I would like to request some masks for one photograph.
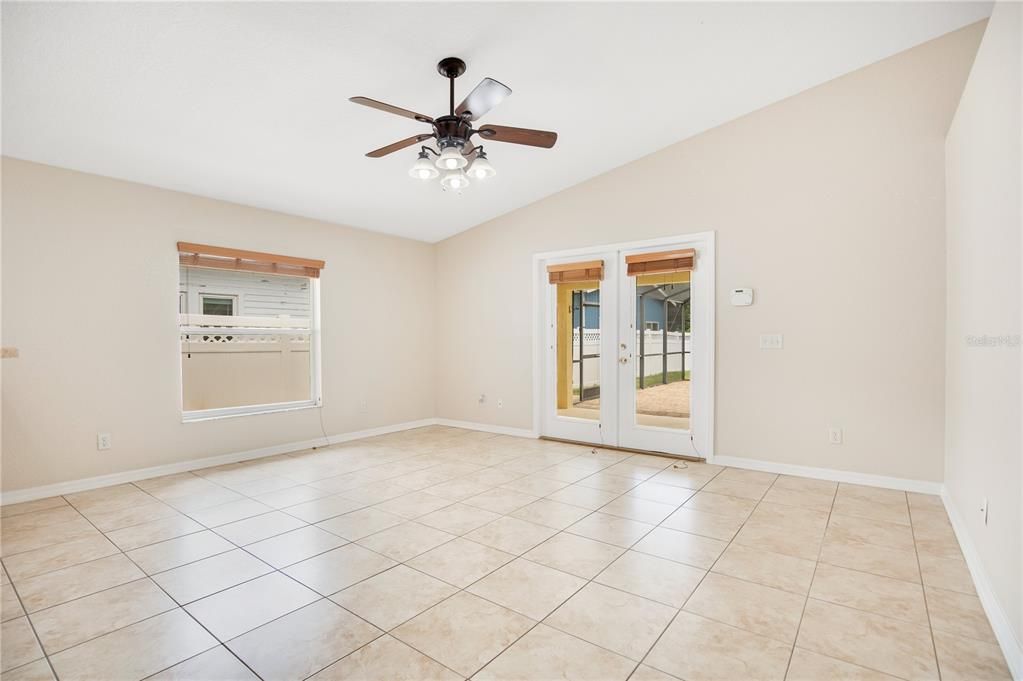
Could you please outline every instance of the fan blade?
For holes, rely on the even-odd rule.
[[[369,107],[426,123],[433,123],[433,118],[399,107],[361,96],[351,97],[349,101]]]
[[[553,147],[557,139],[557,133],[553,132],[487,124],[476,132],[485,139],[489,140],[547,148]]]
[[[511,89],[499,82],[488,77],[483,79],[466,97],[455,110],[456,115],[461,115],[470,112],[469,120],[477,120],[501,102],[505,98],[512,93]]]
[[[402,140],[380,148],[366,154],[367,157],[374,158],[379,158],[413,145],[434,136],[430,134],[420,134]]]

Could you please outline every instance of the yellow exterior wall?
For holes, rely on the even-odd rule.
[[[600,281],[586,281],[557,284],[557,303],[556,325],[557,347],[557,409],[566,409],[572,406],[573,336],[573,324],[572,295],[574,291],[599,289]]]

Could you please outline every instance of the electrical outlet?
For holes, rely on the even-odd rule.
[[[503,399],[501,398],[499,398],[497,402],[497,407],[500,408],[498,409],[503,408]]]
[[[111,449],[112,443],[112,437],[110,433],[97,433],[97,450],[107,450]]]
[[[983,518],[983,522],[985,526],[988,524],[988,516],[989,508],[988,499],[984,498],[981,505],[980,510],[982,514]]]
[[[843,440],[843,433],[842,429],[838,428],[831,428],[828,432],[828,437],[829,443],[834,445],[838,445],[842,444]]]
[[[487,398],[485,393],[480,395],[478,399],[478,402],[481,406],[486,403]]]
[[[783,334],[760,334],[760,349],[783,349]]]
[[[362,400],[361,400],[359,405],[359,409],[361,413],[367,413],[368,411],[368,401],[364,399]]]

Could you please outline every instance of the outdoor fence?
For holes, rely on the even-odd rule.
[[[307,400],[310,396],[310,332],[307,319],[181,315],[180,336],[184,409],[188,411],[238,406]]]
[[[643,362],[643,375],[659,383],[664,374],[665,360],[668,373],[681,372],[684,365],[685,371],[689,371],[691,364],[691,332],[683,333],[646,330],[643,334],[643,345],[646,356]],[[583,384],[588,387],[600,385],[600,364],[599,357],[589,358],[590,355],[599,355],[601,350],[601,333],[599,329],[583,329],[582,354],[588,358],[583,361]],[[573,331],[573,360],[577,362],[580,356],[579,329]],[[579,390],[579,364],[575,363],[573,371],[573,388]],[[635,373],[638,378],[640,371],[640,363],[637,355],[634,359]],[[638,355],[640,345],[639,338],[640,332],[637,332],[636,351]],[[667,333],[667,357],[665,358],[665,333]],[[678,380],[669,376],[669,380]],[[684,347],[684,363],[682,353]]]

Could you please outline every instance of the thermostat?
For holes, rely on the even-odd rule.
[[[749,288],[737,288],[731,290],[731,304],[734,306],[750,306],[753,302],[753,289]]]

